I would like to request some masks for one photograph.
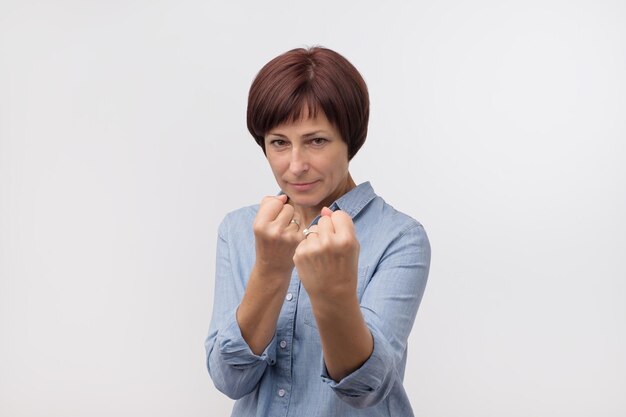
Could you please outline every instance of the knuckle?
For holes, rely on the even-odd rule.
[[[355,240],[349,237],[342,237],[337,239],[335,243],[338,249],[342,251],[348,251],[354,249],[355,245]]]
[[[262,224],[257,220],[256,219],[253,223],[252,228],[255,235],[261,234],[263,230]]]
[[[280,200],[273,196],[267,196],[262,199],[261,204],[263,206],[276,206],[279,204],[281,204]]]
[[[298,245],[296,252],[300,258],[306,258],[310,254],[312,249],[311,248],[310,244],[306,243],[304,244]]]
[[[282,210],[283,211],[286,213],[293,214],[295,210],[294,207],[289,204],[284,204]]]
[[[270,239],[275,240],[280,240],[282,234],[281,233],[277,228],[273,227],[272,227],[267,230],[267,235]]]
[[[266,196],[262,199],[260,204],[263,205],[267,204],[269,202],[274,199],[272,196]]]

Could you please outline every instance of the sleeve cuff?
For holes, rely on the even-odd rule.
[[[362,366],[338,382],[334,381],[329,375],[322,356],[322,380],[329,385],[338,396],[346,399],[351,398],[368,397],[367,404],[361,406],[367,406],[377,402],[386,396],[391,387],[389,386],[388,382],[395,368],[391,360],[392,356],[392,350],[388,343],[381,333],[375,329],[370,329],[373,337],[374,343],[373,351],[371,355]],[[354,404],[356,407],[360,404]]]
[[[261,362],[266,362],[270,365],[274,365],[276,361],[276,337],[274,336],[261,355],[256,355],[253,353],[243,337],[236,318],[236,312],[233,312],[228,318],[227,325],[223,327],[218,336],[218,348],[224,362],[233,367],[239,369],[243,369],[257,365]]]

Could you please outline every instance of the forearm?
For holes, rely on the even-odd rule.
[[[328,298],[323,298],[312,302],[313,309],[320,334],[325,364],[329,375],[334,381],[339,381],[362,366],[373,352],[373,340],[372,335],[366,324],[362,314],[356,294],[352,294],[338,299]]]
[[[238,308],[236,316],[242,336],[254,354],[259,355],[263,352],[272,339],[276,329],[276,325],[289,284],[290,272],[274,272],[265,270],[261,267],[255,266],[250,276],[244,296]]]

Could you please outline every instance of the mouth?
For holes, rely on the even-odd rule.
[[[289,183],[290,186],[297,191],[307,191],[313,188],[320,181],[312,181],[314,182],[302,183]]]

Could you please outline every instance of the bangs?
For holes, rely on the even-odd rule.
[[[323,104],[319,94],[314,91],[314,86],[309,84],[293,91],[276,89],[270,96],[259,101],[253,124],[255,131],[255,136],[259,137],[263,137],[272,129],[280,125],[287,123],[292,123],[307,119],[314,118],[321,112],[326,116],[331,123],[336,123],[331,118],[334,113],[328,100]]]
[[[266,132],[275,127],[284,123],[292,123],[316,117],[320,111],[324,113],[320,102],[313,92],[311,90],[299,95],[296,94],[293,101],[293,104],[289,105],[290,104],[285,105],[281,112],[277,112],[276,114],[281,115],[275,123],[268,128]]]

